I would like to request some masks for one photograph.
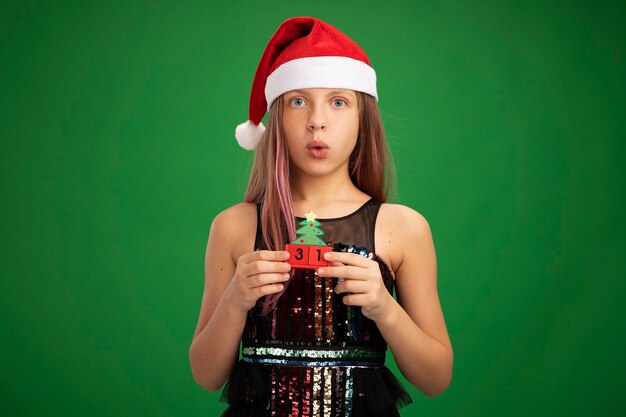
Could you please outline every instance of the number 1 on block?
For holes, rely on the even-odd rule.
[[[323,257],[324,253],[331,251],[331,247],[317,246],[311,246],[309,254],[309,264],[316,266],[328,266],[329,263]]]

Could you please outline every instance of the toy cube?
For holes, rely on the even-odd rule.
[[[306,245],[294,244],[287,244],[285,250],[290,253],[290,257],[288,261],[294,268],[309,269],[316,269],[322,266],[330,266],[333,264],[323,259],[324,253],[332,251],[332,248],[327,246]]]
[[[302,268],[308,266],[309,260],[309,251],[310,245],[299,245],[287,244],[285,250],[290,253],[290,257],[288,261],[293,267],[298,267]]]
[[[326,261],[323,257],[325,253],[332,251],[332,248],[327,246],[311,246],[309,253],[309,265],[316,266],[330,266],[331,264],[330,262]]]

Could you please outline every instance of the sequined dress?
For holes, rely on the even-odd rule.
[[[387,345],[374,322],[363,315],[359,306],[346,306],[342,301],[343,294],[334,293],[334,288],[340,278],[321,278],[311,269],[295,269],[294,275],[274,310],[263,316],[261,300],[248,313],[242,337],[242,358],[236,363],[230,378],[223,390],[221,399],[229,404],[222,417],[274,416],[307,417],[319,416],[328,417],[350,416],[361,417],[380,417],[399,416],[398,409],[412,402],[410,396],[384,363]],[[380,203],[372,198],[356,211],[344,217],[332,219],[317,219],[322,223],[323,239],[333,246],[333,250],[359,253],[378,262],[384,282],[389,292],[393,295],[394,277],[388,265],[374,253],[374,229]],[[264,249],[260,225],[256,235],[256,249]]]

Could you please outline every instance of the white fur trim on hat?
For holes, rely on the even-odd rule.
[[[337,56],[319,56],[294,59],[281,65],[267,77],[265,92],[268,110],[275,99],[282,94],[291,90],[307,88],[335,88],[346,89],[364,92],[378,99],[376,87],[376,74],[373,68],[361,61],[347,57]]]
[[[241,124],[236,127],[235,136],[240,146],[247,150],[255,150],[265,130],[265,127],[262,122],[256,125],[249,120]]]

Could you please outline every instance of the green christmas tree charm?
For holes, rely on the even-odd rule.
[[[295,232],[300,235],[291,244],[297,244],[321,246],[327,246],[326,242],[318,237],[324,235],[324,232],[318,227],[322,224],[316,219],[317,215],[311,210],[310,212],[305,214],[306,219],[299,222],[300,228]]]
[[[295,232],[300,235],[290,244],[286,244],[284,249],[290,253],[288,261],[294,269],[315,269],[325,266],[331,266],[332,262],[324,260],[324,254],[333,250],[328,244],[318,237],[324,235],[324,232],[320,229],[321,223],[316,219],[316,215],[312,210],[305,214],[306,219],[299,223],[301,227]]]

